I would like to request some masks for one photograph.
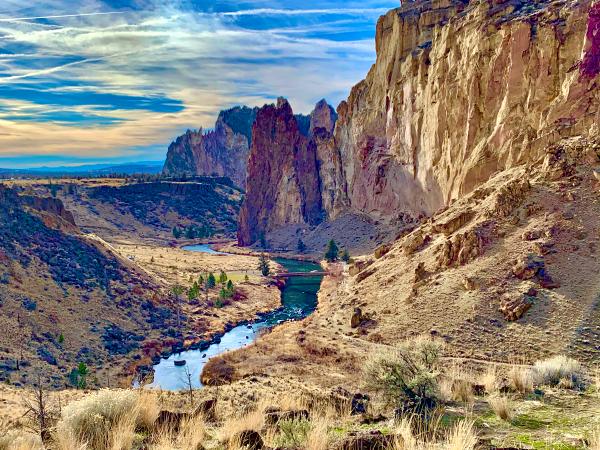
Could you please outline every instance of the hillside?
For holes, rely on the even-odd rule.
[[[59,200],[19,195],[17,191],[0,186],[0,278],[2,285],[0,292],[0,318],[4,332],[4,339],[0,355],[2,380],[17,385],[30,383],[37,372],[43,374],[54,388],[69,386],[69,373],[82,361],[91,367],[102,366],[96,374],[100,377],[121,377],[129,363],[126,359],[128,354],[136,350],[147,337],[159,335],[158,329],[168,326],[171,314],[158,303],[151,301],[157,288],[151,279],[97,242],[82,235],[73,218]]]
[[[235,235],[242,196],[242,192],[227,178],[199,177],[180,181],[168,179],[158,181],[132,182],[122,179],[80,179],[70,178],[51,180],[18,180],[10,183],[22,187],[33,195],[40,196],[56,195],[73,215],[75,223],[86,233],[93,233],[110,242],[121,241],[156,241],[163,242],[173,240],[172,228],[176,227],[182,231],[182,239],[186,239],[186,230],[191,227],[195,230],[194,237],[230,237]]]

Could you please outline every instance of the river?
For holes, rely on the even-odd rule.
[[[235,327],[222,336],[220,342],[214,344],[205,350],[189,350],[162,360],[154,367],[154,382],[147,387],[173,391],[188,389],[187,373],[191,374],[192,387],[201,388],[200,376],[204,366],[209,359],[220,354],[245,347],[255,340],[260,330],[272,327],[286,321],[303,319],[315,311],[317,304],[317,296],[322,279],[321,275],[313,277],[290,278],[282,291],[282,307],[262,315],[260,319],[250,324]],[[320,266],[316,264],[297,260],[277,259],[275,260],[289,272],[309,272],[322,270]],[[204,245],[184,248],[190,251],[199,251],[209,253],[216,253],[210,246]],[[174,360],[187,360],[187,365],[181,367],[175,367]]]

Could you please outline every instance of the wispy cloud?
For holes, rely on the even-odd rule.
[[[233,1],[210,0],[195,8],[189,0],[82,0],[77,11],[69,11],[71,3],[66,0],[41,0],[25,10],[17,0],[5,0],[0,21],[0,168],[5,157],[15,164],[19,154],[26,155],[29,162],[34,155],[61,155],[65,157],[130,158],[146,159],[166,150],[168,143],[187,128],[212,127],[219,110],[238,104],[261,105],[281,95],[288,96],[297,112],[309,112],[315,102],[324,96],[335,104],[347,95],[351,86],[363,77],[374,60],[374,29],[377,16],[388,8],[397,6],[397,0],[368,0],[346,3],[347,9],[327,0],[285,2],[285,10],[279,0],[254,0],[236,8]]]
[[[384,14],[388,9],[378,8],[363,8],[365,9],[351,8],[307,9],[283,9],[259,8],[257,9],[251,9],[219,13],[219,15],[224,16],[236,17],[245,16],[296,16],[319,15],[353,15],[376,14]]]
[[[123,12],[113,11],[115,12],[105,12],[87,13],[73,14],[53,15],[30,17],[26,17],[6,18],[4,17],[0,18],[0,22],[26,21],[30,21],[46,19],[46,20],[51,19],[69,18],[80,17],[84,17],[99,16],[108,15],[123,14]]]

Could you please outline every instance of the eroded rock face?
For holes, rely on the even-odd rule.
[[[269,231],[286,224],[319,224],[324,218],[321,197],[321,186],[317,158],[317,147],[314,141],[302,133],[297,120],[288,101],[280,97],[276,105],[267,105],[258,112],[253,128],[253,140],[248,164],[247,193],[240,215],[238,237],[239,245],[250,245],[256,242]]]
[[[397,211],[429,215],[475,189],[498,171],[535,161],[544,156],[546,148],[562,136],[588,135],[600,119],[596,91],[600,69],[598,31],[600,9],[589,0],[545,1],[478,1],[445,0],[409,2],[381,18],[377,28],[377,60],[366,79],[353,88],[349,98],[339,106],[335,138],[347,185],[342,203],[373,216],[392,217]]]
[[[245,186],[248,155],[252,139],[252,127],[257,114],[258,108],[238,107],[220,113],[214,130],[206,133],[201,129],[197,131],[190,131],[173,142],[169,148],[163,172],[166,175],[176,175],[225,176],[231,178],[240,188]]]

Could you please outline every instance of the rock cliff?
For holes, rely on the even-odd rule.
[[[427,217],[474,190],[500,171],[539,161],[549,144],[570,136],[594,136],[600,122],[598,83],[600,68],[600,44],[598,40],[600,5],[589,0],[536,1],[512,0],[419,0],[391,11],[378,21],[376,37],[377,59],[365,80],[354,86],[348,99],[339,105],[336,116],[325,102],[320,102],[312,115],[308,134],[316,149],[318,174],[310,177],[319,181],[321,215],[331,221],[349,213],[366,214],[374,220],[398,225],[408,218]],[[279,186],[278,203],[266,202],[246,210],[245,220],[256,214],[261,232],[272,230],[278,225],[309,222],[303,212],[306,202],[292,178],[291,172],[282,177],[290,183]],[[271,146],[267,135],[254,156],[254,168],[258,168],[257,159],[267,154],[260,149]],[[248,224],[242,224],[242,243],[249,243]],[[254,186],[248,199],[262,197],[260,186]],[[249,170],[249,183],[261,173]]]
[[[221,112],[217,120],[214,131],[205,132],[201,129],[197,131],[188,130],[186,134],[178,138],[169,148],[163,172],[166,175],[188,175],[223,176],[231,178],[235,184],[241,187],[245,187],[247,160],[252,137],[251,132],[258,108],[237,107],[226,111]]]
[[[587,135],[597,132],[599,121],[597,75],[599,71],[598,4],[592,7],[592,0],[562,1],[487,0],[483,1],[436,0],[411,2],[383,16],[378,22],[376,38],[377,60],[366,79],[353,88],[349,98],[338,107],[339,118],[335,132],[335,145],[339,151],[347,185],[347,197],[340,201],[356,210],[385,218],[399,211],[428,216],[475,189],[498,171],[539,160],[548,145],[565,136]]]
[[[250,245],[264,237],[267,232],[285,224],[316,224],[322,221],[323,214],[317,156],[317,147],[314,141],[302,132],[302,123],[294,114],[288,101],[280,97],[276,105],[268,105],[259,110],[252,131],[253,138],[248,165],[247,192],[240,214],[238,237],[239,245]],[[328,126],[326,119],[321,125]],[[325,128],[318,127],[318,129],[326,132]]]

